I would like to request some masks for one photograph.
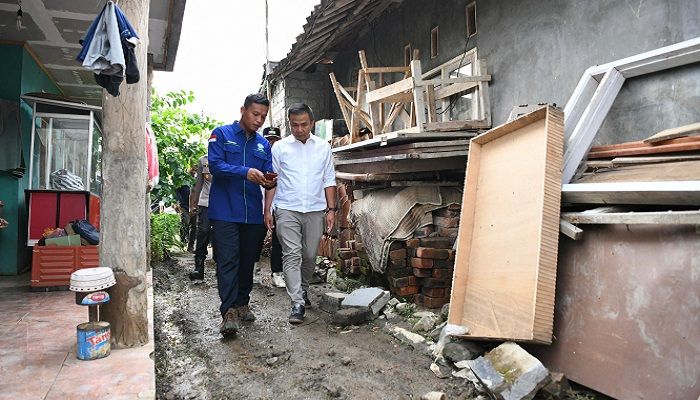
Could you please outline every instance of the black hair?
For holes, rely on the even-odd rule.
[[[309,115],[310,119],[310,120],[314,121],[314,117],[313,113],[311,109],[307,104],[303,103],[296,103],[291,105],[288,109],[287,115],[288,119],[291,115],[299,115],[305,113]]]
[[[271,106],[269,101],[263,94],[259,93],[255,93],[247,96],[245,99],[243,107],[247,108],[253,103],[262,105],[267,107]]]

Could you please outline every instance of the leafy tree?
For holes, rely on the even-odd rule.
[[[162,200],[167,204],[173,204],[175,197],[175,190],[184,185],[194,186],[194,179],[188,172],[207,151],[205,144],[210,132],[221,123],[209,117],[189,112],[184,107],[189,103],[194,102],[195,98],[192,91],[184,91],[170,92],[161,97],[154,91],[152,96],[151,117],[151,124],[158,148],[159,170],[160,177],[159,182],[152,193],[152,201],[156,203]]]

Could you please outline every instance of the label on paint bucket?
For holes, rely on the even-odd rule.
[[[80,304],[85,305],[92,305],[108,303],[110,300],[109,292],[108,294],[106,291],[100,291],[92,293],[85,296],[82,300]]]
[[[110,326],[108,322],[99,321],[97,322],[90,322],[81,324],[77,326],[77,358],[81,360],[93,360],[109,356],[111,348],[110,341],[111,337]]]

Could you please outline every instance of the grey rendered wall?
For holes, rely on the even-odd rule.
[[[521,104],[554,103],[563,108],[585,69],[594,64],[601,64],[700,36],[700,0],[506,0],[476,0],[478,33],[466,43],[465,8],[471,0],[404,0],[400,7],[366,27],[363,34],[339,54],[333,68],[342,84],[348,86],[355,82],[359,65],[357,51],[365,48],[370,66],[403,65],[403,47],[408,44],[420,49],[423,71],[428,70],[462,53],[465,48],[477,47],[479,56],[485,59],[493,78],[490,88],[494,126],[505,122],[513,106]],[[596,139],[595,144],[602,144],[641,139],[664,128],[700,121],[700,63],[629,80],[625,83]],[[430,60],[430,31],[436,24],[440,28],[439,57]],[[334,117],[341,118],[334,100],[332,104]]]
[[[329,118],[330,113],[329,108],[329,103],[331,99],[335,101],[330,83],[328,76],[329,70],[327,66],[323,65],[318,65],[313,68],[313,72],[295,71],[280,81],[275,82],[272,92],[271,102],[272,114],[271,125],[280,127],[284,135],[289,133],[288,127],[286,121],[286,113],[289,106],[295,103],[305,103],[310,106],[313,111],[316,120]]]

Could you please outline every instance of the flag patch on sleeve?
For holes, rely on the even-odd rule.
[[[216,142],[217,138],[216,134],[214,133],[212,133],[208,141],[209,143],[214,142]]]

